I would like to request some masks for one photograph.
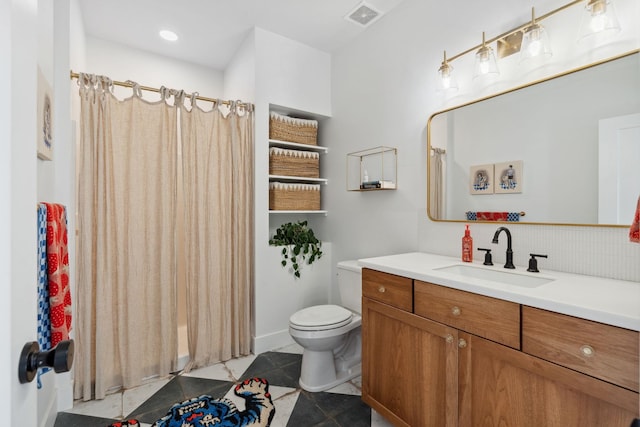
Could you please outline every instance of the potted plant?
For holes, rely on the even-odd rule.
[[[290,262],[295,278],[301,278],[300,269],[305,260],[309,265],[322,256],[321,245],[321,241],[316,238],[313,231],[308,225],[307,221],[299,221],[295,223],[290,222],[283,224],[277,229],[275,234],[269,241],[269,245],[274,246],[283,246],[281,263],[284,268]]]

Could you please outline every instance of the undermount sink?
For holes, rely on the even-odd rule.
[[[444,267],[433,269],[445,273],[449,273],[461,276],[478,279],[491,281],[523,287],[534,288],[553,281],[555,279],[544,277],[540,277],[512,271],[505,271],[467,265],[455,264]]]

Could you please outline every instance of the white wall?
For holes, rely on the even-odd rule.
[[[251,31],[240,46],[224,71],[224,99],[240,99],[246,102],[253,102],[255,99],[255,88],[256,84],[255,67],[255,60],[256,56],[255,49],[254,31]]]
[[[275,34],[256,28],[253,35],[255,44],[256,111],[255,116],[255,241],[254,340],[253,346],[254,352],[259,353],[286,345],[292,341],[288,332],[288,320],[291,314],[305,306],[327,302],[330,298],[329,291],[333,260],[330,234],[318,234],[317,231],[326,218],[318,215],[285,215],[268,213],[268,120],[269,108],[274,104],[294,113],[304,112],[301,117],[323,119],[331,115],[331,102],[330,81],[331,59],[329,54]],[[281,223],[307,219],[323,244],[323,257],[311,266],[305,265],[301,279],[296,279],[279,264],[279,248],[269,247],[268,240]],[[319,144],[324,145],[323,136],[319,135]],[[320,135],[323,129],[322,123],[319,128]]]
[[[202,96],[212,98],[222,98],[224,93],[224,72],[195,64],[192,64],[107,41],[87,36],[86,43],[86,69],[73,71],[78,72],[84,72],[108,76],[113,80],[121,81],[132,80],[144,86],[158,88],[162,86],[174,89],[184,90],[188,93],[197,92]],[[119,87],[115,92],[119,97],[131,95],[131,89]],[[144,91],[143,98],[151,100],[160,99],[156,94]],[[204,102],[202,108],[207,109],[211,107]]]
[[[577,29],[568,24],[553,27],[554,55],[550,64],[531,70],[518,69],[517,60],[503,61],[500,80],[484,86],[471,83],[472,55],[455,62],[460,90],[454,99],[446,99],[436,91],[437,71],[445,48],[450,57],[479,43],[482,31],[486,30],[489,38],[530,20],[529,5],[499,0],[477,3],[455,0],[444,5],[418,0],[406,0],[355,41],[332,55],[332,87],[333,117],[326,125],[325,132],[330,150],[326,161],[332,181],[345,182],[345,154],[349,151],[383,145],[398,147],[398,191],[348,194],[341,185],[329,185],[326,202],[330,213],[324,225],[332,238],[334,259],[346,259],[416,250],[459,256],[464,224],[432,222],[426,216],[426,122],[437,111],[556,73],[636,48],[640,45],[638,34],[638,1],[618,0],[616,5],[623,30],[614,43],[593,49],[573,43]],[[546,253],[550,258],[540,262],[540,268],[640,281],[640,245],[629,244],[625,228],[607,228],[512,225],[515,265],[526,265],[529,252]],[[496,226],[489,224],[472,224],[471,229],[477,246],[490,244]],[[534,3],[539,15],[562,5],[557,0]],[[494,248],[494,262],[504,262],[504,242]]]

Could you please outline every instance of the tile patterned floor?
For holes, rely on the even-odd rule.
[[[271,427],[387,427],[391,425],[360,400],[360,377],[325,392],[310,393],[300,389],[298,383],[301,361],[301,347],[294,345],[280,350],[233,360],[190,372],[155,380],[137,388],[109,395],[103,400],[76,403],[73,409],[58,414],[54,427],[105,427],[117,420],[136,418],[141,422],[141,427],[147,427],[166,414],[172,404],[205,394],[217,398],[225,397],[233,401],[240,410],[244,409],[243,400],[236,397],[232,390],[237,382],[246,378],[261,377],[268,379],[269,387],[276,410]]]

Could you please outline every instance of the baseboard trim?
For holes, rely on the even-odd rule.
[[[288,329],[283,330],[272,333],[260,336],[256,336],[252,337],[252,353],[256,355],[269,351],[272,351],[293,344],[294,342],[289,333]]]

